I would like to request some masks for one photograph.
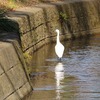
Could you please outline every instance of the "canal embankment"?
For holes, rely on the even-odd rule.
[[[0,30],[2,30],[0,33],[0,88],[1,86],[0,95],[0,100],[19,100],[21,99],[31,91],[32,91],[32,88],[30,84],[28,74],[26,68],[26,60],[30,58],[32,52],[35,51],[44,45],[50,42],[55,42],[56,36],[55,29],[59,29],[62,34],[61,35],[61,40],[66,40],[74,38],[78,38],[98,33],[100,33],[100,6],[99,8],[100,1],[96,0],[90,1],[86,0],[88,1],[68,2],[60,2],[48,4],[39,4],[34,6],[21,8],[15,10],[10,12],[6,13],[2,19],[0,19]],[[24,54],[25,56],[22,55]]]

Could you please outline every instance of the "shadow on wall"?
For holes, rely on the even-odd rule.
[[[75,14],[77,22],[78,22],[77,25],[78,23],[77,27],[78,25],[78,29],[79,33],[81,31],[88,31],[88,33],[90,33],[89,30],[88,20],[89,20],[87,8],[85,4],[85,2],[76,2],[78,3],[73,3],[72,6],[72,8]]]
[[[71,4],[72,6],[72,11],[73,9],[77,22],[76,20],[77,29],[78,27],[78,32],[85,31],[86,31],[86,34],[91,34],[91,31],[89,30],[95,29],[99,27],[100,27],[100,23],[99,25],[100,21],[100,8],[99,4],[100,6],[100,1],[96,0],[98,1],[84,2],[76,2]],[[71,24],[72,28],[74,28],[73,25],[72,26]]]
[[[10,38],[10,40],[13,39],[11,40],[17,39],[20,44],[20,35],[19,37],[20,33],[19,30],[19,26],[17,22],[14,21],[7,18],[6,16],[6,12],[12,10],[11,8],[10,10],[10,8],[3,5],[0,5],[1,6],[0,9],[0,41],[6,41],[7,42]]]
[[[30,16],[24,12],[20,11],[15,11],[13,12],[12,10],[11,14],[7,14],[3,15],[3,13],[0,17],[0,41],[6,41],[7,43],[7,40],[12,39],[12,40],[17,39],[17,40],[21,46],[21,36],[20,38],[21,35],[26,33],[29,32],[31,33],[29,34],[32,35],[31,30],[32,30],[30,22],[32,22],[30,20]],[[13,17],[20,18],[23,22],[22,23],[15,21],[17,20],[10,19],[7,17]],[[27,23],[24,22],[27,21],[28,22],[27,25],[23,25]],[[24,29],[22,30],[21,31],[21,27]],[[23,24],[22,26],[20,26],[18,25],[20,25]],[[27,27],[28,26],[29,27],[27,30]],[[24,26],[25,26],[26,26],[25,28]],[[31,37],[33,36],[29,36]]]
[[[68,32],[72,34],[73,37],[73,33],[77,32],[80,33],[83,31],[86,33],[84,34],[91,34],[91,31],[89,30],[94,29],[100,27],[99,22],[100,24],[100,8],[99,4],[100,6],[100,1],[96,0],[97,1],[86,2],[88,1],[81,1],[69,3],[66,3],[66,1],[64,6],[61,6],[57,5],[58,10],[63,13],[67,15],[68,15],[67,21],[66,19],[65,21],[62,17],[61,20],[62,28],[68,30]]]
[[[74,38],[72,27],[70,21],[68,12],[65,10],[67,10],[67,6],[62,7],[64,6],[57,6],[59,12],[60,20],[62,28],[63,33],[69,33],[73,36],[71,37]]]
[[[88,21],[89,20],[87,8],[85,4],[85,2],[78,2],[68,3],[64,2],[66,3],[62,5],[64,6],[55,3],[54,6],[55,4],[59,12],[60,20],[61,24],[63,31],[62,29],[63,33],[69,33],[73,36],[71,37],[74,38],[74,34],[72,34],[76,32],[80,33],[82,31],[87,31],[88,35],[90,33],[89,28],[90,30],[89,26]],[[53,4],[52,2],[51,4]],[[62,12],[62,16],[61,14]]]
[[[20,42],[20,36],[19,27],[18,23],[12,20],[5,18],[7,17],[3,17],[1,18],[0,19],[0,41],[4,41],[7,42],[9,40],[18,40],[19,44]]]

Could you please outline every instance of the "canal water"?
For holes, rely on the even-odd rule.
[[[31,65],[33,66],[29,67],[30,72],[30,76],[32,87],[33,85],[33,91],[23,100],[100,100],[100,35],[96,35],[88,38],[83,38],[78,40],[74,40],[66,41],[62,42],[65,47],[65,51],[61,62],[58,62],[56,54],[54,49],[55,43],[52,43],[44,46],[36,52],[33,55],[33,59],[31,63]]]

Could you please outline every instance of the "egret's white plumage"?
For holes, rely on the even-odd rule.
[[[64,51],[64,47],[60,42],[59,35],[60,33],[58,29],[56,29],[57,34],[57,38],[55,48],[56,55],[59,57],[60,60],[62,58]]]

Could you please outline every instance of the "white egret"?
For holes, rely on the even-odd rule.
[[[56,30],[57,34],[57,38],[55,48],[56,55],[57,55],[60,61],[62,57],[64,52],[64,46],[60,43],[60,39],[59,36],[60,32],[57,28]]]

